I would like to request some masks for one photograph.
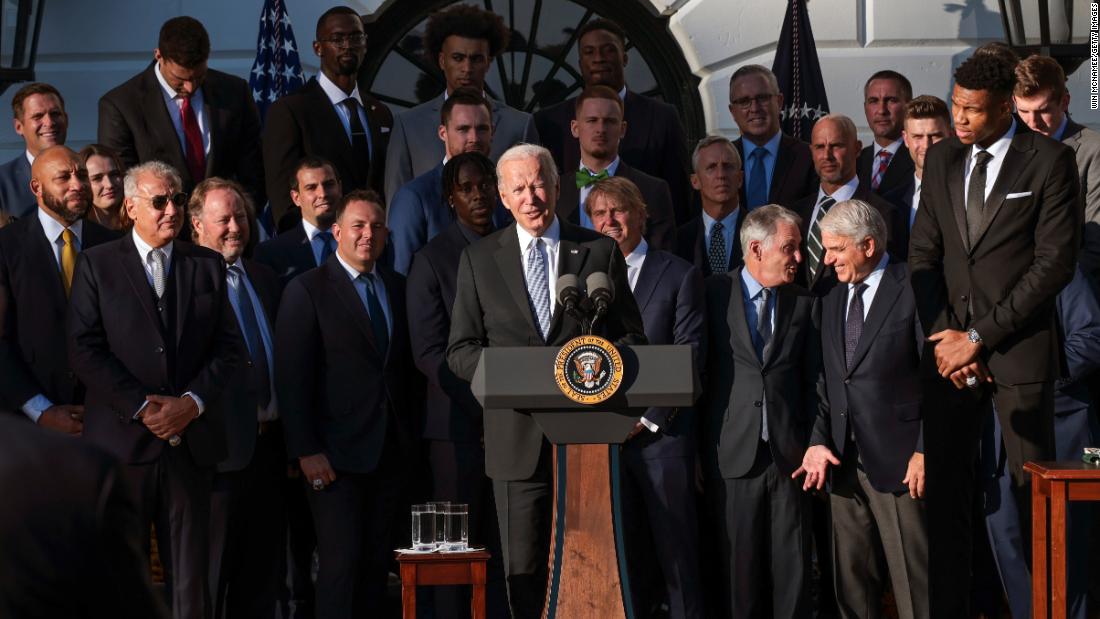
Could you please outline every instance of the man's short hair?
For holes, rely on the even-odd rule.
[[[954,78],[957,85],[968,90],[977,91],[987,91],[999,98],[1006,99],[1012,96],[1016,82],[1015,67],[1001,56],[993,54],[974,54],[960,65],[954,72]]]
[[[644,198],[635,183],[626,178],[618,176],[611,176],[594,183],[584,203],[584,210],[591,216],[592,209],[599,197],[612,200],[632,211],[640,211],[642,215],[643,227],[647,214],[647,207]]]
[[[930,95],[920,95],[909,101],[905,106],[905,118],[917,120],[922,119],[941,119],[947,126],[951,126],[951,115],[945,102],[937,97]]]
[[[331,162],[322,157],[314,155],[310,155],[301,159],[296,165],[290,177],[290,189],[294,191],[299,191],[298,174],[302,169],[316,169],[327,168],[332,171],[338,182],[340,181],[339,172]]]
[[[505,151],[498,160],[496,170],[498,182],[498,189],[503,181],[502,170],[505,163],[522,159],[535,158],[539,161],[541,173],[545,176],[541,179],[551,185],[557,186],[559,179],[557,167],[552,155],[549,150],[540,145],[527,143],[519,143]]]
[[[892,80],[896,82],[900,85],[902,93],[906,101],[912,99],[912,94],[913,90],[910,81],[902,74],[893,70],[881,70],[876,72],[865,82],[864,89],[864,97],[866,97],[867,90],[871,82],[877,80]]]
[[[623,102],[615,90],[605,85],[592,85],[584,88],[576,99],[574,109],[574,116],[575,118],[585,101],[593,99],[605,99],[613,101],[617,104],[621,115],[625,115],[625,110]]]
[[[731,98],[734,84],[738,80],[753,75],[761,75],[765,78],[774,94],[781,94],[776,77],[772,71],[763,65],[755,64],[750,64],[739,67],[731,76],[729,83],[729,90]]]
[[[831,121],[838,124],[845,139],[849,142],[853,142],[858,141],[858,133],[854,121],[849,117],[845,115],[837,113],[830,113],[819,119],[815,125],[825,121]]]
[[[621,46],[625,48],[627,39],[626,32],[619,24],[606,18],[599,17],[586,22],[577,33],[577,40],[579,45],[579,40],[589,33],[595,31],[605,31],[611,34],[619,40]]]
[[[778,221],[784,221],[796,227],[801,227],[801,217],[794,212],[782,206],[774,204],[770,204],[755,208],[746,216],[741,228],[739,237],[743,255],[748,256],[751,242],[756,241],[763,243],[765,247],[769,246],[776,232]]]
[[[510,33],[501,16],[470,4],[458,4],[445,9],[431,13],[427,23],[424,38],[426,48],[430,56],[428,60],[434,66],[446,39],[451,36],[487,41],[489,46],[489,55],[494,58],[507,48],[510,37]]]
[[[482,92],[474,87],[462,87],[455,90],[448,96],[441,109],[440,116],[441,124],[446,126],[450,118],[453,108],[458,105],[483,106],[488,111],[491,125],[492,121],[492,110],[491,105]]]
[[[384,215],[386,213],[385,204],[380,195],[375,191],[371,189],[356,189],[344,195],[338,203],[334,211],[333,221],[339,221],[349,204],[353,202],[360,201],[372,203],[378,206]]]
[[[317,20],[315,34],[315,39],[318,40],[322,37],[322,29],[326,21],[331,17],[337,15],[350,15],[362,21],[361,15],[351,8],[347,6],[336,6],[324,11]]]
[[[1050,56],[1033,55],[1017,63],[1015,67],[1015,73],[1017,80],[1014,90],[1014,95],[1020,97],[1032,97],[1049,90],[1052,98],[1060,101],[1067,92],[1065,74],[1061,66]]]
[[[11,102],[14,119],[22,120],[24,104],[29,97],[35,95],[52,95],[57,97],[63,112],[65,106],[63,98],[58,90],[50,84],[39,82],[32,82],[19,89],[15,94]]]
[[[1018,55],[1005,41],[992,41],[984,44],[975,49],[974,55],[992,55],[1014,66],[1021,60]]]
[[[449,159],[442,169],[442,195],[445,203],[449,203],[457,183],[460,170],[467,164],[472,165],[479,169],[483,176],[496,187],[497,181],[495,165],[488,157],[478,151],[470,151],[461,153]]]
[[[698,141],[693,150],[691,157],[692,172],[698,173],[698,165],[699,155],[702,150],[715,144],[724,144],[728,146],[733,153],[736,166],[740,170],[742,166],[741,156],[731,140],[721,135],[712,134],[704,137]]]
[[[167,180],[175,192],[182,191],[182,179],[177,170],[169,164],[156,160],[150,160],[130,168],[126,173],[124,179],[124,197],[129,198],[138,197],[138,180],[140,176],[148,174],[158,179]],[[178,205],[181,209],[183,205]]]
[[[819,225],[822,231],[851,239],[859,244],[869,237],[874,240],[876,252],[880,255],[886,249],[887,235],[886,224],[881,214],[876,209],[866,202],[852,199],[840,202],[833,206],[821,219]]]
[[[208,60],[210,51],[210,40],[207,32],[201,22],[191,16],[180,16],[167,20],[161,27],[157,46],[161,56],[165,59],[189,69],[196,67]]]
[[[216,177],[209,177],[197,184],[192,192],[187,205],[188,217],[201,219],[207,197],[210,193],[216,190],[225,190],[235,194],[243,208],[247,219],[251,222],[254,220],[255,209],[252,199],[241,184],[233,180]],[[192,228],[192,240],[197,243],[199,239],[199,234],[197,228]]]

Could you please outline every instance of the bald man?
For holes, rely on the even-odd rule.
[[[0,230],[0,403],[4,410],[19,412],[35,423],[65,433],[78,434],[82,431],[83,389],[70,371],[64,330],[57,327],[64,323],[72,274],[78,252],[113,238],[115,233],[83,218],[92,203],[87,171],[77,154],[65,146],[58,145],[42,150],[32,165],[30,186],[37,203],[37,210]]]

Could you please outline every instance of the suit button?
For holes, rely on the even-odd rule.
[[[754,407],[762,407],[762,402],[760,401],[755,401],[754,403]]]
[[[155,352],[159,354],[163,354],[164,352],[164,348],[160,346],[158,346],[155,348]]]
[[[246,361],[246,366],[251,368],[253,366],[253,362],[251,360],[247,360],[249,361]]]
[[[850,384],[851,382],[851,380],[849,379],[845,379],[844,382],[844,384]]]
[[[846,416],[846,411],[841,411],[840,414],[841,418],[842,417]]]
[[[961,295],[961,301],[966,302],[968,301],[968,296],[966,295]]]

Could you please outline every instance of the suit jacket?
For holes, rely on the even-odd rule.
[[[393,117],[388,107],[361,89],[360,93],[367,119],[372,155],[370,161],[357,161],[353,155],[352,146],[338,114],[316,78],[312,78],[297,91],[281,98],[271,105],[266,114],[263,139],[263,163],[267,182],[266,186],[274,220],[282,231],[295,221],[298,210],[291,200],[289,192],[295,167],[305,156],[318,156],[333,163],[345,194],[355,189],[371,188],[382,194],[385,158]]]
[[[170,615],[159,595],[152,590],[148,559],[142,552],[141,531],[137,509],[126,487],[118,463],[90,444],[38,428],[22,419],[0,415],[0,495],[4,496],[5,507],[0,513],[0,535],[5,549],[0,555],[0,617],[104,617],[165,619]]]
[[[1084,232],[1080,262],[1086,273],[1096,282],[1100,282],[1100,133],[1082,126],[1069,119],[1061,141],[1074,150],[1076,162],[1081,183],[1080,197],[1084,204]]]
[[[691,215],[688,169],[689,150],[679,113],[673,105],[628,90],[624,102],[627,130],[619,146],[621,159],[638,170],[667,182],[672,200],[676,224],[685,223]],[[571,135],[570,123],[575,117],[575,97],[535,112],[535,122],[543,145],[550,150],[563,174],[578,169],[580,162],[580,142]]]
[[[307,238],[304,226],[299,222],[291,228],[282,232],[275,237],[259,244],[256,249],[255,260],[267,266],[276,273],[284,287],[288,284],[290,280],[303,273],[318,266],[314,256],[312,246]]]
[[[669,188],[666,182],[638,170],[620,160],[616,175],[631,181],[637,186],[645,202],[647,211],[646,232],[645,236],[652,249],[672,250],[675,244],[676,224],[675,215]],[[579,202],[580,191],[577,187],[574,176],[567,173],[561,180],[557,214],[574,225],[580,225],[581,206]]]
[[[405,305],[405,278],[377,264],[375,270],[384,284],[393,325],[388,347],[381,353],[377,347],[367,309],[335,253],[323,265],[291,281],[282,295],[276,329],[275,383],[290,458],[324,453],[335,470],[356,473],[369,473],[378,466],[391,420],[398,425],[394,430],[406,459],[412,455],[419,424],[412,394],[417,392],[409,345]]]
[[[417,106],[400,113],[394,118],[393,130],[386,153],[385,189],[387,196],[394,196],[402,186],[433,168],[443,160],[446,148],[438,136],[442,108],[445,98],[445,92]],[[540,140],[531,114],[512,108],[502,102],[489,98],[492,109],[493,136],[490,157],[495,161],[509,148],[521,142],[538,144]]]
[[[837,285],[822,301],[822,348],[829,405],[816,420],[810,445],[826,445],[841,458],[852,459],[856,454],[847,453],[848,436],[852,433],[865,471],[873,487],[880,492],[903,492],[909,489],[903,482],[910,458],[915,451],[923,451],[921,404],[920,364],[923,336],[916,314],[916,303],[910,286],[907,266],[903,261],[888,264],[869,308],[851,366],[847,366],[845,340],[849,285]]]
[[[429,242],[416,254],[409,271],[407,287],[409,322],[416,329],[409,329],[413,357],[417,367],[426,378],[424,439],[463,442],[478,442],[482,434],[482,407],[472,394],[469,383],[455,376],[447,364],[446,353],[456,295],[459,262],[465,247],[481,239],[457,221]]]
[[[246,362],[238,365],[236,372],[223,392],[220,407],[224,412],[227,455],[217,466],[219,472],[243,470],[252,459],[257,439],[259,393],[252,373],[253,363]],[[258,298],[274,343],[278,305],[282,289],[279,279],[271,269],[260,263],[247,259],[242,259],[244,270]],[[249,356],[246,346],[244,354]]]
[[[1095,391],[1100,364],[1100,288],[1084,274],[1083,270],[1078,268],[1072,280],[1059,294],[1056,302],[1065,362],[1064,372],[1056,384],[1055,415],[1061,417],[1083,412],[1087,413],[1095,399],[1090,387]],[[1063,442],[1056,440],[1060,448]]]
[[[753,465],[761,435],[761,408],[766,400],[770,453],[780,473],[788,477],[798,468],[808,443],[810,428],[825,402],[821,352],[819,303],[811,293],[794,284],[776,288],[773,336],[762,363],[757,356],[750,333],[744,307],[740,267],[728,273],[715,275],[706,280],[707,328],[709,344],[704,405],[703,461],[709,473],[717,472],[722,478],[738,478],[748,474]]]
[[[908,255],[909,233],[908,219],[909,215],[908,206],[903,210],[874,193],[861,182],[851,198],[866,202],[878,210],[886,222],[888,235],[887,249],[891,256],[904,261]],[[800,230],[802,237],[801,247],[803,259],[799,266],[796,282],[810,290],[817,296],[825,296],[837,282],[833,267],[822,264],[812,281],[809,276],[806,256],[809,231],[818,196],[816,187],[813,192],[796,202],[791,208],[802,218]]]
[[[458,272],[458,281],[447,354],[448,365],[458,378],[471,381],[484,347],[519,346],[559,346],[581,333],[581,324],[555,304],[547,339],[543,339],[529,304],[517,233],[515,225],[499,230],[463,250]],[[614,240],[560,219],[561,238],[558,253],[558,274],[576,274],[582,283],[593,272],[606,272],[617,292],[608,315],[603,320],[602,335],[620,346],[645,343],[642,321],[633,295],[621,293],[629,289],[624,259]],[[487,475],[496,480],[520,480],[529,478],[535,473],[544,439],[540,429],[529,416],[510,410],[489,410],[484,412],[484,423]]]
[[[37,207],[37,202],[29,187],[31,175],[31,165],[27,158],[25,153],[21,153],[13,159],[0,166],[0,212],[13,217],[23,217],[34,212]]]
[[[696,372],[701,373],[704,367],[706,333],[703,277],[699,269],[670,253],[650,248],[641,268],[633,293],[641,314],[647,340],[650,345],[689,345],[693,348]],[[643,416],[660,427],[660,431],[655,436],[644,430],[631,441],[643,444],[643,457],[648,459],[666,457],[694,457],[697,443],[695,411],[691,406],[679,409],[654,407],[647,410]]]
[[[809,145],[784,133],[780,140],[771,182],[768,192],[768,201],[789,208],[799,199],[818,190],[819,180],[813,162]],[[744,150],[744,138],[739,138],[733,142],[743,163],[743,169],[749,165],[747,156]],[[748,204],[744,182],[740,190],[740,204]]]
[[[915,169],[915,165],[906,147],[903,143],[893,157],[879,186],[874,192],[899,208],[909,208],[903,202],[901,191],[905,184],[911,181]],[[857,173],[859,177],[860,186],[870,189],[876,163],[875,153],[880,149],[877,144],[873,144],[861,150],[857,163]]]
[[[970,148],[953,136],[936,144],[927,152],[921,201],[912,233],[910,263],[912,285],[917,299],[921,323],[928,334],[947,328],[962,330],[974,327],[983,339],[982,356],[997,381],[1006,384],[1035,383],[1053,379],[1057,366],[1058,339],[1055,324],[1055,296],[1073,277],[1081,234],[1080,184],[1071,148],[1029,130],[1019,122],[985,205],[980,237],[973,246],[969,243],[964,200],[964,168]],[[1006,445],[1014,431],[1005,425]]]
[[[69,365],[67,334],[57,326],[64,324],[68,303],[52,244],[46,237],[37,213],[33,213],[0,230],[0,395],[5,408],[18,411],[24,403],[37,394],[42,394],[54,404],[79,404],[83,402],[83,390]],[[116,238],[115,233],[85,219],[82,234],[82,250],[87,249]]]
[[[700,269],[704,277],[712,275],[708,258],[708,249],[706,245],[705,226],[701,214],[694,217],[677,230],[676,255]],[[739,207],[739,211],[730,252],[728,271],[742,264],[743,258],[739,237],[742,224],[747,214],[743,208]]]
[[[79,255],[72,287],[67,324],[71,367],[86,387],[84,436],[129,464],[155,462],[167,444],[134,418],[150,393],[177,396],[192,391],[204,402],[205,412],[186,427],[180,448],[187,448],[198,466],[213,466],[225,457],[224,419],[217,402],[242,358],[244,345],[228,298],[224,259],[216,252],[181,241],[174,241],[168,278],[175,285],[170,294],[175,300],[174,333],[164,333],[154,297],[131,233],[120,239],[90,248]]]
[[[98,142],[115,150],[126,168],[151,160],[160,160],[176,168],[183,181],[183,191],[190,193],[198,181],[190,176],[184,151],[165,103],[163,90],[154,71],[154,63],[126,82],[106,93],[99,101]],[[210,148],[205,158],[207,178],[215,176],[237,180],[248,190],[257,205],[266,203],[261,152],[259,115],[247,82],[235,76],[209,69],[202,86],[204,116],[208,119],[210,132]]]

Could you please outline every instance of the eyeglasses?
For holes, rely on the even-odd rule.
[[[366,34],[361,32],[342,35],[334,35],[324,39],[320,39],[321,42],[328,43],[334,46],[341,47],[358,47],[364,45],[367,39]]]
[[[139,195],[134,197],[149,200],[154,209],[159,211],[164,210],[169,202],[180,208],[185,206],[188,198],[187,194],[181,192],[171,194],[167,194],[152,196],[143,196]]]
[[[771,99],[779,95],[773,94],[763,94],[752,97],[742,97],[731,101],[731,104],[742,109],[750,109],[754,102],[762,107],[768,104],[771,100]]]

